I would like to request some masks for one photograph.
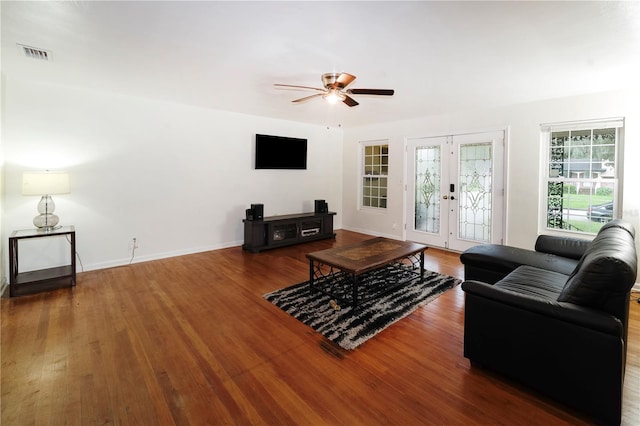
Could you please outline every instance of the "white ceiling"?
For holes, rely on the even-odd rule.
[[[1,2],[2,72],[8,79],[21,78],[197,106],[326,125],[348,127],[484,107],[497,106],[637,86],[640,74],[640,2],[263,2],[165,1],[119,2]],[[273,82],[321,87],[321,73],[346,71],[359,77],[349,88],[395,88],[394,97],[354,96],[361,104],[351,109],[343,104],[330,106],[320,99],[294,105],[290,101],[313,93],[274,88]],[[16,46],[21,44],[49,50],[52,58],[47,62],[26,58]]]

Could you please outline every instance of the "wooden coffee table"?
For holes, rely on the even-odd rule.
[[[424,278],[424,251],[428,249],[426,245],[405,241],[401,241],[378,237],[351,245],[319,251],[306,254],[310,262],[309,285],[310,293],[320,289],[332,297],[336,296],[315,285],[321,282],[333,281],[333,284],[344,285],[351,285],[351,304],[355,309],[360,301],[358,292],[359,278],[364,274],[391,265],[396,265],[410,271],[415,271],[407,277],[406,273],[401,280],[390,279],[386,290],[390,291],[416,278]],[[345,274],[349,279],[345,280]]]

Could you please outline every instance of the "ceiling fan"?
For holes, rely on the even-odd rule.
[[[353,82],[356,78],[355,76],[347,73],[324,73],[321,78],[325,89],[304,86],[281,84],[273,84],[277,87],[290,88],[308,90],[313,90],[319,92],[318,93],[291,101],[295,103],[306,101],[315,98],[321,97],[330,103],[334,104],[341,101],[350,107],[360,104],[348,95],[377,95],[390,96],[394,94],[394,89],[346,89],[347,86]]]

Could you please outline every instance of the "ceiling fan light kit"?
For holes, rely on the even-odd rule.
[[[312,90],[320,93],[293,100],[294,103],[304,102],[313,98],[321,97],[330,104],[335,104],[341,101],[350,107],[360,104],[347,94],[360,95],[374,95],[391,96],[395,93],[393,89],[349,89],[345,91],[346,87],[353,82],[356,78],[355,76],[347,73],[324,73],[321,77],[324,87],[324,89],[306,86],[282,84],[273,85],[280,88],[291,88],[305,90]]]
[[[329,103],[330,104],[335,104],[341,101],[345,101],[345,95],[341,94],[338,90],[332,89],[326,94],[322,95],[323,99]]]

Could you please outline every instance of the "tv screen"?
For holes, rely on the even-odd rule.
[[[256,134],[255,153],[255,169],[307,169],[307,140],[305,139]]]

